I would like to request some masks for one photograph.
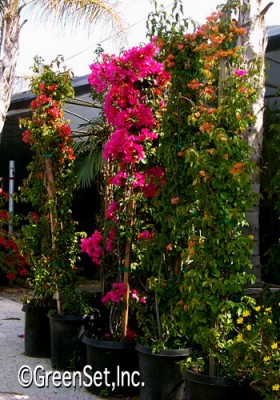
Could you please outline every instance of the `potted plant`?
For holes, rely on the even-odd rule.
[[[235,7],[226,4],[221,11],[212,14],[203,26],[194,26],[194,32],[187,32],[185,20],[179,27],[175,20],[169,24],[162,14],[154,15],[152,21],[152,33],[158,35],[156,40],[161,49],[160,56],[171,76],[168,101],[162,124],[163,134],[160,138],[158,156],[165,171],[166,188],[160,194],[156,216],[161,230],[170,241],[167,246],[181,276],[179,287],[181,308],[186,332],[194,350],[199,351],[199,360],[205,359],[204,375],[187,371],[186,396],[189,400],[246,397],[243,386],[223,380],[222,367],[217,354],[226,355],[223,350],[225,345],[233,333],[233,315],[245,305],[244,288],[254,282],[254,277],[250,272],[254,236],[245,231],[246,221],[245,213],[253,206],[255,199],[251,178],[255,167],[251,157],[251,149],[246,140],[245,130],[254,122],[252,105],[257,95],[258,85],[258,63],[244,64],[244,49],[236,45],[245,32],[230,16]],[[189,391],[190,379],[195,380],[195,390]],[[203,395],[197,388],[201,382],[204,388]],[[234,374],[232,378],[240,378]]]
[[[1,227],[1,236],[0,240],[1,246],[1,268],[5,271],[9,281],[14,281],[19,284],[24,285],[29,289],[29,293],[22,299],[24,303],[22,309],[25,313],[25,332],[24,351],[26,355],[36,357],[46,357],[50,356],[50,337],[49,322],[47,318],[47,313],[49,309],[47,300],[48,296],[44,290],[39,293],[39,288],[34,289],[31,283],[33,276],[33,268],[29,268],[30,264],[28,258],[28,252],[23,251],[22,240],[22,235],[18,226],[22,219],[21,215],[9,215],[5,208],[9,195],[1,190],[0,195],[1,217],[0,221]],[[8,223],[13,229],[8,232]],[[37,240],[31,235],[30,240]],[[30,298],[30,293],[32,293],[32,302]],[[44,287],[42,283],[41,290]]]
[[[234,317],[234,333],[226,343],[224,352],[228,354],[225,358],[222,352],[217,355],[222,366],[224,375],[232,376],[247,377],[252,388],[251,397],[259,395],[264,400],[274,399],[273,400],[279,399],[280,392],[279,379],[279,364],[280,360],[279,337],[279,320],[276,316],[279,311],[279,304],[268,306],[253,299],[246,299],[244,302],[244,308],[239,310]]]
[[[135,350],[135,334],[131,333],[130,301],[145,301],[144,297],[138,294],[140,284],[138,267],[138,236],[144,233],[150,217],[150,203],[163,181],[163,171],[157,164],[155,154],[156,141],[158,137],[159,116],[164,105],[162,99],[163,91],[168,81],[168,75],[163,70],[162,65],[155,60],[156,47],[151,43],[142,47],[136,47],[124,52],[120,57],[103,55],[102,62],[93,64],[89,82],[97,92],[104,94],[104,114],[111,127],[111,132],[103,147],[104,169],[104,208],[96,230],[91,237],[82,240],[82,248],[104,272],[105,278],[103,289],[103,302],[110,307],[110,315],[109,332],[89,332],[83,339],[88,348],[88,355],[95,371],[99,356],[90,356],[93,346],[110,354],[110,360],[102,361],[111,371],[110,377],[114,377],[116,367],[112,365],[113,351],[119,351],[122,355],[117,357],[118,362],[125,360],[125,347],[129,356],[128,365],[122,365],[122,369],[132,372],[137,368],[137,354]],[[94,392],[120,395],[128,394],[136,389],[129,384],[114,390],[108,387],[90,388]]]
[[[166,241],[169,237],[164,235],[164,230],[161,225],[157,224],[159,231],[153,229],[152,238],[148,239],[148,231],[145,240],[142,236],[140,245],[143,252],[141,258],[143,275],[142,280],[144,287],[143,291],[146,299],[144,304],[139,302],[135,304],[137,309],[136,315],[138,324],[136,348],[138,352],[139,368],[142,380],[146,384],[140,387],[140,399],[171,399],[177,400],[184,399],[184,379],[179,366],[178,361],[184,360],[191,352],[187,327],[181,299],[180,287],[182,278],[182,272],[176,261],[171,254],[171,249]]]
[[[25,180],[20,190],[20,200],[31,204],[34,211],[27,216],[28,221],[22,227],[21,248],[26,255],[33,272],[32,284],[34,291],[33,302],[49,306],[55,295],[57,314],[62,317],[66,310],[64,305],[68,300],[69,291],[64,288],[74,288],[77,283],[77,270],[75,265],[79,251],[78,234],[76,230],[76,223],[73,219],[71,211],[73,192],[76,186],[76,181],[73,170],[73,163],[75,158],[73,152],[73,140],[69,123],[64,118],[62,107],[66,99],[73,96],[72,79],[70,72],[66,70],[59,70],[61,59],[57,58],[51,66],[42,64],[42,60],[36,58],[34,68],[35,74],[32,80],[32,90],[36,97],[31,103],[32,117],[21,121],[21,126],[27,128],[23,133],[23,141],[29,144],[33,155],[32,160],[28,167],[29,175]],[[57,67],[56,72],[53,65]]]
[[[62,306],[61,314],[58,314],[55,309],[51,309],[48,315],[50,322],[51,352],[51,363],[53,368],[70,371],[82,370],[86,363],[86,350],[82,340],[86,328],[89,322],[90,315],[93,313],[93,309],[89,304],[89,298],[88,293],[83,291],[78,292],[76,288],[72,286],[61,288],[61,294],[65,300]]]

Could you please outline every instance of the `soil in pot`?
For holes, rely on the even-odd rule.
[[[23,304],[22,311],[25,312],[25,316],[24,351],[27,356],[34,357],[42,358],[46,357],[50,357],[51,353],[50,326],[49,320],[47,316],[49,309],[47,306],[27,304]]]
[[[137,343],[136,348],[138,352],[139,366],[141,380],[143,383],[140,388],[140,400],[184,400],[184,379],[181,373],[180,368],[177,362],[186,358],[191,353],[191,348],[175,350],[177,349],[164,350],[158,353],[153,354],[151,349],[145,347]]]
[[[105,396],[123,397],[136,395],[139,391],[140,379],[140,375],[138,369],[138,360],[134,342],[123,343],[94,339],[84,334],[82,341],[86,346],[87,361],[86,363],[90,377],[87,382],[88,386],[87,389],[91,392],[98,395]]]

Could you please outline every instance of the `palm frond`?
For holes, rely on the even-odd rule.
[[[36,12],[42,19],[46,19],[46,17],[53,17],[55,22],[58,22],[61,26],[71,21],[73,29],[80,29],[82,23],[85,28],[93,29],[96,24],[101,24],[106,27],[110,26],[111,30],[118,35],[121,41],[123,41],[125,37],[125,30],[123,22],[120,16],[116,11],[117,3],[115,0],[43,0],[45,1],[37,0],[32,0],[32,8],[36,7]]]
[[[91,187],[93,183],[99,183],[99,179],[103,166],[102,152],[98,147],[90,149],[90,152],[78,155],[75,165],[75,170],[79,185],[83,188]],[[79,148],[84,142],[79,142],[75,144],[75,151],[79,153]]]
[[[104,161],[102,157],[103,147],[108,138],[110,133],[110,129],[103,116],[99,116],[91,121],[89,124],[81,124],[80,127],[88,127],[88,136],[86,140],[75,142],[74,149],[76,157],[75,168],[76,175],[79,183],[82,188],[90,187],[94,183],[99,183],[102,170],[104,165]]]

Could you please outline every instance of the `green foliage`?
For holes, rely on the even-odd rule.
[[[22,237],[19,243],[23,252],[27,255],[28,261],[33,270],[32,284],[35,296],[41,299],[50,296],[55,292],[62,290],[65,286],[74,285],[76,280],[76,268],[75,264],[79,251],[78,234],[75,229],[77,224],[72,217],[72,206],[73,192],[76,187],[76,180],[73,168],[74,164],[73,141],[68,121],[64,120],[62,107],[66,99],[73,96],[72,79],[69,71],[54,71],[53,66],[38,64],[33,68],[41,73],[32,79],[32,90],[37,97],[31,102],[32,117],[21,121],[21,125],[28,129],[23,134],[23,140],[29,144],[33,153],[33,158],[28,167],[29,175],[24,181],[19,194],[20,200],[28,203],[32,206],[34,211],[27,216],[22,228]],[[59,57],[55,62],[58,69],[61,61]]]
[[[252,266],[251,261],[254,238],[246,233],[246,213],[256,202],[252,187],[252,175],[256,168],[251,158],[251,149],[246,139],[247,129],[255,123],[252,106],[258,94],[260,60],[244,65],[244,49],[236,45],[239,37],[246,33],[245,29],[238,27],[231,15],[238,10],[238,3],[228,2],[222,10],[208,17],[206,23],[200,26],[193,25],[193,32],[190,32],[191,23],[179,17],[181,2],[177,2],[178,13],[170,17],[162,10],[153,14],[150,21],[152,38],[156,34],[155,41],[160,48],[159,59],[170,73],[171,79],[165,113],[162,120],[157,156],[165,172],[165,184],[154,202],[155,236],[143,252],[143,264],[150,262],[154,282],[158,283],[158,300],[153,307],[160,307],[161,295],[160,285],[168,279],[173,289],[173,307],[180,305],[181,311],[176,317],[177,326],[192,343],[201,347],[203,356],[210,357],[225,342],[232,328],[233,314],[244,304],[242,299],[244,287],[253,283],[256,278],[248,272]],[[158,316],[158,327],[162,328],[160,313],[155,309],[153,314]]]
[[[264,253],[263,260],[263,279],[268,282],[276,284],[280,282],[279,246],[279,225],[278,221],[280,213],[280,199],[279,195],[280,183],[280,155],[279,151],[280,137],[280,126],[279,109],[276,107],[271,108],[267,107],[264,116],[264,128],[263,151],[261,182],[261,191],[262,195],[261,202],[263,212],[263,216],[261,222],[261,230],[264,244],[263,253]]]
[[[227,351],[228,355],[227,362],[225,362],[225,357],[220,357],[219,353],[216,354],[217,359],[220,359],[223,375],[236,376],[241,379],[245,377],[249,378],[252,382],[252,386],[267,400],[274,400],[279,399],[280,348],[279,335],[276,323],[274,319],[272,307],[267,307],[263,305],[256,306],[252,298],[241,310],[240,308],[234,318],[234,332],[231,338],[227,340],[221,352]],[[274,308],[279,310],[279,303]]]

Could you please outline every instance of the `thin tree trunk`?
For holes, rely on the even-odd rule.
[[[243,4],[239,16],[239,24],[247,29],[247,35],[242,41],[241,45],[245,46],[245,64],[249,65],[252,60],[257,60],[259,63],[259,76],[257,77],[259,81],[259,92],[258,97],[253,105],[253,112],[256,118],[255,124],[247,132],[247,137],[248,143],[252,146],[253,152],[252,157],[257,166],[257,170],[253,177],[253,189],[258,195],[260,192],[260,165],[262,149],[263,131],[264,98],[265,96],[265,54],[267,42],[267,34],[264,19],[264,15],[272,3],[266,5],[264,0],[243,0]],[[247,214],[247,218],[249,225],[249,232],[254,235],[255,245],[252,260],[254,268],[253,272],[257,278],[257,282],[261,282],[260,248],[259,229],[259,201]]]
[[[2,133],[5,121],[8,111],[10,105],[15,74],[15,70],[19,48],[20,20],[20,9],[18,5],[19,1],[17,0],[11,0],[7,2],[7,7],[4,7],[4,13],[1,21],[0,48],[0,142],[1,144]]]

